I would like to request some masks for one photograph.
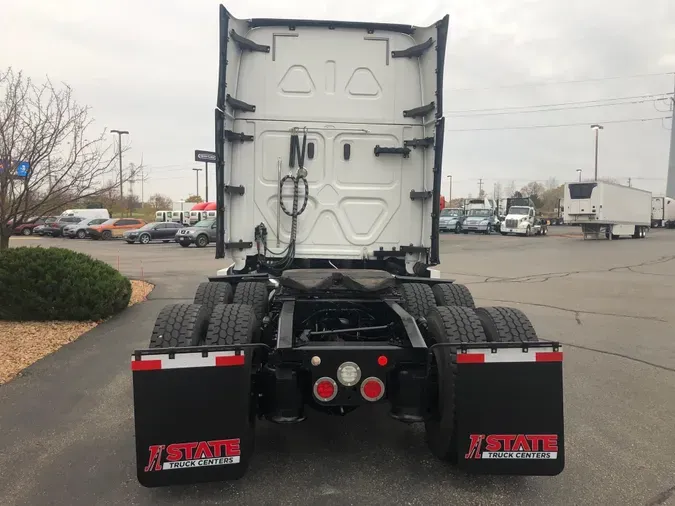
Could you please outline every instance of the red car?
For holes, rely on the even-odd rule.
[[[40,218],[29,218],[26,222],[19,225],[14,228],[13,233],[28,236],[32,234],[34,229],[39,226],[48,225],[54,222],[59,218],[56,217],[44,217]]]

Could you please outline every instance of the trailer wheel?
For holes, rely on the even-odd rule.
[[[457,442],[455,436],[455,386],[457,370],[456,355],[449,347],[438,347],[433,349],[433,357],[430,382],[430,416],[425,425],[427,444],[434,455],[443,460],[455,461],[457,457]],[[461,307],[435,307],[427,315],[429,345],[445,343],[453,344],[486,342],[486,337],[480,321],[472,309]]]
[[[501,307],[486,307],[484,308],[477,308],[475,312],[480,321],[487,338],[488,342],[503,342],[516,343],[521,342],[525,343],[538,341],[538,337],[534,328],[528,317],[521,311],[515,308]]]
[[[433,292],[430,286],[423,283],[403,283],[400,287],[400,291],[402,295],[406,311],[415,318],[419,318],[426,317],[428,312],[436,305],[436,300]]]
[[[234,293],[233,289],[230,283],[224,282],[202,282],[198,287],[194,299],[194,304],[201,304],[207,307],[210,313],[217,304],[228,304],[232,302]]]
[[[263,282],[241,282],[236,287],[232,302],[235,304],[242,304],[251,306],[259,322],[266,316],[268,305],[268,294],[266,284]]]
[[[436,305],[441,306],[458,306],[471,308],[475,308],[475,302],[469,290],[465,285],[452,283],[440,283],[432,286],[432,291],[435,297]]]
[[[260,327],[254,311],[252,307],[248,305],[236,304],[219,304],[214,307],[209,321],[205,339],[205,345],[225,345],[248,344],[260,341]]]
[[[193,304],[173,304],[165,306],[157,317],[150,340],[149,348],[167,348],[199,345],[203,341],[209,322],[209,314],[206,307]]]

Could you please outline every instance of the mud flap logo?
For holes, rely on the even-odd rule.
[[[223,440],[177,443],[166,445],[150,445],[149,450],[149,461],[144,472],[178,469],[235,464],[240,463],[240,438]]]
[[[558,453],[558,435],[554,434],[510,434],[500,435],[470,434],[469,450],[465,455],[465,459],[557,459]]]

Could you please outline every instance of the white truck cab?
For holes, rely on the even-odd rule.
[[[401,25],[374,25],[359,23],[322,23],[298,20],[285,22],[285,29],[253,20],[236,19],[223,10],[221,57],[216,118],[217,185],[226,189],[217,195],[219,211],[216,258],[232,258],[237,273],[258,271],[269,266],[316,265],[348,268],[353,265],[377,268],[394,264],[406,272],[428,275],[427,267],[440,263],[438,237],[443,139],[443,71],[448,24],[447,17],[428,27]]]
[[[547,226],[538,220],[536,214],[536,209],[532,206],[519,206],[514,205],[509,208],[505,219],[501,226],[500,231],[503,236],[512,233],[525,236],[538,235],[547,235]]]

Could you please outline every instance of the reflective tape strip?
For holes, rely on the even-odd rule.
[[[525,362],[563,362],[563,355],[562,351],[553,351],[553,348],[543,347],[537,348],[530,348],[525,352],[519,348],[497,348],[495,354],[489,349],[468,349],[465,353],[460,351],[457,355],[457,363],[463,364],[472,363],[502,363]]]
[[[207,357],[202,356],[202,351],[189,353],[176,353],[172,359],[169,354],[142,355],[139,361],[132,356],[131,367],[132,371],[137,371],[169,369],[225,366],[239,366],[244,365],[245,361],[244,352],[242,351],[238,354],[234,351],[227,351],[209,352]]]

